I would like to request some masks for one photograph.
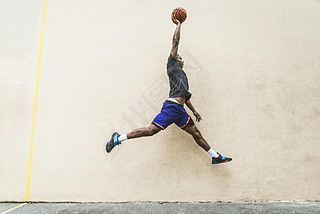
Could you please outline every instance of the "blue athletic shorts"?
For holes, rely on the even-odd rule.
[[[193,120],[192,119],[185,110],[182,105],[176,103],[171,101],[165,101],[163,104],[161,111],[154,119],[151,124],[153,124],[160,128],[164,130],[165,129],[170,125],[174,123],[181,128],[184,129],[189,126],[193,126],[194,124]]]

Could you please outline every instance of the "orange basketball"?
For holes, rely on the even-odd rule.
[[[172,11],[172,15],[174,15],[180,22],[181,23],[185,21],[187,17],[187,13],[185,9],[180,7],[177,8],[176,8]]]

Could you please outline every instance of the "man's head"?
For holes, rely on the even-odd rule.
[[[176,55],[176,59],[181,67],[182,69],[184,65],[184,61],[183,61],[181,56],[178,54]]]

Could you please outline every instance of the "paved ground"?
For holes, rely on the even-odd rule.
[[[168,213],[188,213],[192,214],[205,213],[233,214],[244,213],[279,213],[283,214],[292,213],[311,214],[316,213],[320,214],[320,202],[248,202],[242,203],[237,203],[29,203],[8,212],[8,213],[13,214],[38,213],[51,214],[81,214],[92,213],[96,214],[109,213]],[[16,203],[0,203],[0,210],[1,214],[23,203],[18,204]]]

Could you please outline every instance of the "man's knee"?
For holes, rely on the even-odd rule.
[[[148,136],[152,136],[157,133],[159,132],[159,130],[155,128],[151,127],[147,127],[149,128],[146,128],[146,135]]]
[[[193,137],[198,138],[202,138],[201,132],[196,128],[195,129],[193,133]]]

